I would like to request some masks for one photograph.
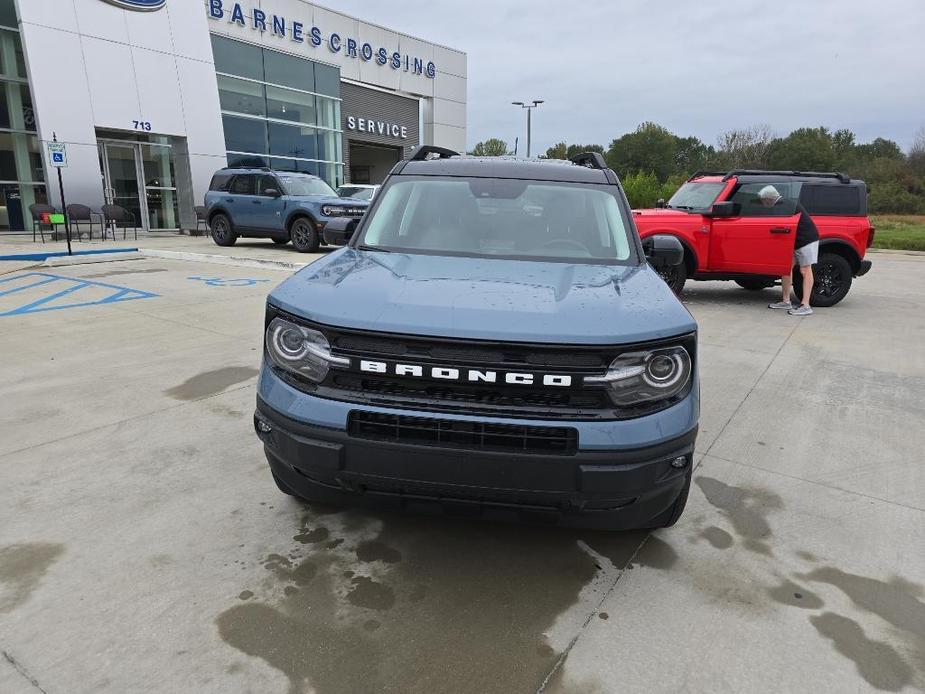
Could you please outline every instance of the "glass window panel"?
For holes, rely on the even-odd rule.
[[[216,71],[263,81],[263,60],[261,48],[215,35],[211,35],[212,46],[215,66]]]
[[[14,133],[0,133],[0,180],[11,181],[44,181],[42,156],[38,139],[33,135]]]
[[[267,100],[267,115],[270,117],[314,125],[316,121],[315,100],[314,95],[270,86],[266,86]]]
[[[27,85],[13,82],[0,81],[0,127],[19,130],[35,130],[35,120],[30,91]]]
[[[25,78],[26,76],[24,59],[21,41],[18,32],[8,31],[0,31],[0,73],[7,76]]]
[[[339,130],[341,129],[340,116],[341,111],[340,106],[340,102],[333,99],[329,99],[322,97],[318,97],[318,124],[322,126]]]
[[[296,161],[296,170],[302,173],[306,173],[318,176],[320,164],[318,162],[310,161]]]
[[[176,190],[146,190],[146,196],[148,212],[149,229],[175,229],[179,227],[178,203]]]
[[[298,158],[317,159],[317,139],[315,127],[291,126],[274,123],[269,123],[269,132],[270,154]]]
[[[277,158],[270,158],[269,163],[269,167],[275,171],[293,172],[298,170],[296,167],[296,161],[291,159]]]
[[[267,152],[267,121],[241,118],[224,115],[222,117],[225,135],[226,149],[234,151],[261,153]]]
[[[324,95],[336,97],[340,97],[340,68],[314,63],[315,73],[315,92]]]
[[[0,24],[11,27],[18,27],[18,22],[14,2],[14,0],[0,0]]]
[[[341,134],[330,131],[319,131],[318,142],[319,140],[318,159],[336,162],[342,160],[341,149]]]
[[[144,172],[145,186],[152,187],[171,188],[176,187],[174,168],[171,149],[166,147],[140,146]]]
[[[31,230],[31,215],[28,207],[34,204],[48,204],[47,192],[44,186],[31,186],[15,184],[0,184],[0,231],[22,231]]]
[[[257,168],[268,166],[269,158],[251,154],[237,154],[228,152],[227,155],[228,167]]]
[[[266,115],[264,85],[242,80],[221,76],[217,76],[221,108],[223,110],[262,116]]]
[[[270,50],[264,50],[264,73],[266,82],[308,91],[315,91],[314,62]]]

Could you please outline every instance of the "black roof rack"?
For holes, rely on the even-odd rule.
[[[686,180],[691,181],[697,178],[705,176],[725,176],[727,172],[725,171],[719,171],[697,170]]]
[[[456,151],[432,145],[421,145],[414,149],[408,158],[408,161],[421,161],[436,157],[429,156],[434,155],[439,158],[444,158],[460,156]]]
[[[274,170],[270,167],[264,166],[254,166],[239,165],[235,166],[227,166],[222,168],[221,170],[237,170],[241,169],[254,170],[270,171]]]
[[[608,167],[602,155],[597,152],[584,152],[571,157],[570,160],[573,164],[599,170],[606,170]]]
[[[792,171],[774,170],[763,170],[733,169],[725,174],[723,180],[725,181],[735,176],[746,175],[760,175],[783,176],[820,178],[834,178],[838,180],[842,183],[851,183],[851,178],[839,172]]]

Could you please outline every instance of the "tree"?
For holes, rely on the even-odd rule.
[[[569,159],[579,154],[587,152],[596,152],[604,155],[604,149],[602,145],[595,144],[583,145],[577,145],[573,144],[568,146],[566,153],[566,158]]]
[[[545,158],[550,159],[558,159],[563,160],[568,158],[567,153],[567,144],[563,141],[547,149],[545,154]]]
[[[768,164],[770,168],[775,169],[810,171],[830,171],[834,169],[836,157],[831,134],[825,126],[816,128],[800,128],[791,132],[787,137],[775,140],[770,143],[768,150]]]
[[[908,153],[907,159],[910,167],[915,174],[920,177],[925,177],[925,125],[917,131]]]
[[[760,124],[744,129],[731,130],[720,134],[717,139],[717,149],[711,162],[711,166],[725,170],[737,168],[750,169],[757,169],[768,168],[767,159],[768,149],[775,136],[769,125]]]
[[[665,181],[671,174],[676,173],[678,144],[678,138],[666,128],[651,122],[644,122],[634,131],[612,141],[605,157],[609,166],[621,177],[625,177],[632,173],[645,172],[653,172],[659,181]]]
[[[473,149],[469,154],[473,156],[485,157],[504,156],[510,154],[506,142],[498,138],[490,138],[490,139],[477,143]]]

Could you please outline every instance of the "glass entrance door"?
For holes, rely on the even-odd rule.
[[[100,145],[104,177],[104,190],[107,203],[121,206],[134,215],[139,227],[144,228],[144,217],[140,193],[137,160],[137,145],[105,142]]]
[[[179,225],[177,192],[171,146],[167,144],[156,143],[104,140],[99,144],[103,184],[106,202],[124,207],[135,216],[139,228],[150,231],[177,229]]]

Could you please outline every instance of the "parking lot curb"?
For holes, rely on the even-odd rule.
[[[258,267],[289,270],[298,270],[311,263],[303,263],[279,260],[261,259],[236,256],[227,256],[215,254],[206,254],[190,252],[155,249],[140,249],[139,253],[146,257],[219,264],[242,267]]]
[[[136,252],[132,252],[101,255],[91,255],[50,257],[40,264],[44,267],[58,267],[76,265],[100,263],[124,261],[137,260],[143,260],[143,257]]]

